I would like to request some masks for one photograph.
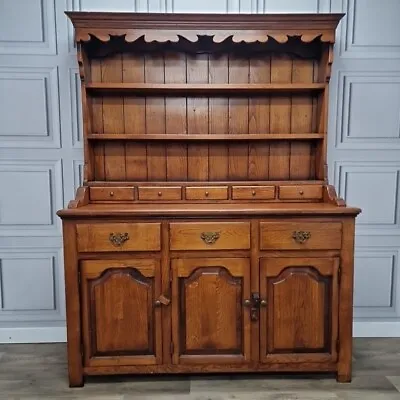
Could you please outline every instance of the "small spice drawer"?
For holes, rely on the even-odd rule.
[[[323,192],[321,185],[289,185],[285,186],[279,186],[279,199],[284,200],[312,200],[310,199],[317,200],[322,199]]]
[[[250,248],[250,222],[245,222],[184,222],[180,223],[170,223],[170,250],[246,250]]]
[[[342,223],[306,222],[291,222],[260,222],[260,248],[263,250],[271,250],[275,249],[282,250],[333,250],[341,248],[342,232]]]
[[[144,186],[142,187],[138,187],[138,196],[139,200],[153,200],[151,201],[157,200],[161,201],[166,200],[182,200],[182,192],[181,187],[150,187]]]
[[[275,186],[232,186],[232,199],[237,200],[270,200],[275,198]]]
[[[209,186],[211,187],[186,187],[185,192],[185,196],[187,200],[224,200],[228,199],[228,186],[213,186],[215,187]]]
[[[130,187],[90,187],[90,200],[95,201],[115,200],[118,201],[130,201],[135,199],[133,187],[129,188]]]
[[[160,230],[160,223],[102,223],[98,224],[77,224],[76,228],[77,232],[77,247],[79,252],[94,252],[117,251],[157,251],[161,249]]]

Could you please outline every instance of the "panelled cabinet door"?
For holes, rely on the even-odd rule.
[[[85,351],[84,360],[85,366],[140,365],[160,364],[162,362],[161,309],[155,302],[160,294],[160,270],[159,260],[133,259],[120,261],[112,260],[82,261],[81,268],[82,317],[84,345]]]
[[[335,362],[337,358],[338,312],[338,280],[339,258],[267,258],[261,260],[260,279],[260,295],[264,305],[260,310],[260,361],[264,363],[324,362]]]
[[[182,259],[172,260],[173,286],[173,297],[172,322],[174,351],[173,356],[173,364],[195,364],[210,363],[217,364],[242,363],[250,361],[250,310],[244,306],[244,301],[250,298],[250,267],[248,259],[232,258],[196,258],[194,259]]]

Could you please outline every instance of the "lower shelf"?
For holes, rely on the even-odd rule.
[[[165,141],[234,141],[238,141],[285,140],[300,140],[323,139],[325,135],[324,133],[304,133],[300,134],[294,133],[280,133],[258,134],[193,134],[189,135],[177,134],[149,134],[143,135],[121,134],[99,134],[95,133],[87,135],[89,140],[121,140],[144,141],[154,140]]]

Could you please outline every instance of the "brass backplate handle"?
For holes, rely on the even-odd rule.
[[[292,233],[292,237],[297,243],[302,244],[307,241],[311,237],[311,233],[308,231],[295,231]]]
[[[202,232],[200,236],[203,241],[204,242],[209,245],[213,244],[219,239],[220,235],[220,233],[218,232]]]
[[[127,233],[110,233],[109,238],[110,242],[115,246],[118,247],[122,246],[128,239],[129,241],[129,234]]]

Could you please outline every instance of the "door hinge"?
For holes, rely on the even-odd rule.
[[[174,344],[171,340],[170,345],[170,351],[171,357],[174,353]]]

